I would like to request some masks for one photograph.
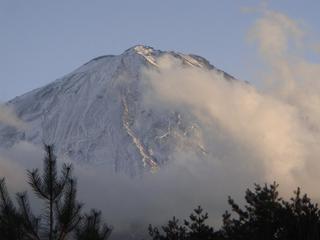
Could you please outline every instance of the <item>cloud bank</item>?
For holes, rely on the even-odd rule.
[[[145,69],[144,75],[148,82],[152,82],[152,93],[147,97],[147,101],[168,106],[186,105],[203,123],[214,128],[219,127],[223,135],[228,136],[227,141],[222,146],[228,145],[231,141],[235,150],[239,147],[252,154],[252,159],[242,159],[242,155],[237,156],[237,162],[233,162],[235,168],[240,167],[244,164],[255,164],[263,173],[261,179],[267,181],[277,180],[287,190],[299,185],[311,193],[319,179],[318,173],[320,168],[318,143],[320,139],[319,125],[320,119],[320,80],[320,64],[309,61],[304,57],[309,46],[305,45],[304,38],[307,34],[300,28],[299,24],[285,15],[274,11],[264,10],[261,17],[256,21],[249,34],[249,38],[257,45],[260,55],[264,62],[265,71],[260,75],[265,84],[260,90],[239,81],[225,81],[222,74],[214,71],[206,71],[184,66],[178,61],[168,56],[163,57],[159,63],[160,71]],[[217,159],[225,164],[222,159]]]
[[[10,182],[11,186],[16,190],[18,190],[20,184],[23,177],[23,170],[20,162],[13,162],[8,159],[14,158],[16,157],[11,157],[12,153],[16,152],[20,152],[20,150],[16,149],[4,150],[0,151],[0,177],[1,177],[5,176]],[[5,105],[0,103],[0,124],[3,126],[8,126],[19,129],[23,129],[25,126],[24,122],[17,117],[13,109]],[[21,153],[16,153],[19,154]]]
[[[86,203],[87,208],[94,207],[103,210],[105,220],[116,226],[116,234],[125,231],[133,232],[146,231],[147,223],[160,224],[172,216],[186,217],[193,207],[201,203],[210,214],[212,223],[219,224],[221,215],[227,207],[227,196],[231,195],[238,200],[242,198],[245,189],[255,182],[262,183],[276,180],[281,184],[284,194],[288,194],[299,185],[313,197],[320,199],[319,193],[315,190],[320,177],[319,147],[320,133],[319,125],[320,119],[320,64],[310,61],[305,57],[307,49],[304,39],[308,33],[304,32],[298,23],[285,15],[274,11],[264,10],[250,31],[249,38],[257,47],[265,68],[258,81],[264,81],[264,86],[258,89],[252,85],[236,80],[226,80],[221,73],[186,66],[178,60],[166,55],[158,61],[158,69],[142,69],[143,80],[149,87],[145,97],[146,107],[158,107],[170,109],[178,109],[190,112],[198,119],[206,133],[203,140],[212,154],[210,159],[200,161],[194,154],[177,150],[173,161],[155,174],[147,174],[141,178],[134,179],[117,174],[102,166],[76,166],[75,172],[79,183],[79,198]],[[41,158],[41,151],[30,145],[22,143],[14,149],[16,154],[2,153],[0,160],[0,175],[7,175],[14,190],[24,187],[19,184],[24,180],[24,168],[40,167],[34,160]],[[20,123],[7,115],[8,111],[0,109],[0,121],[16,126]],[[29,155],[19,153],[29,152]]]
[[[260,88],[235,80],[226,81],[222,73],[186,66],[180,61],[169,56],[164,56],[157,62],[158,68],[147,68],[142,70],[142,76],[149,90],[144,94],[146,107],[154,108],[158,107],[167,109],[191,112],[199,121],[205,132],[202,140],[207,143],[207,150],[213,154],[206,160],[199,160],[194,154],[177,149],[173,162],[154,175],[148,175],[140,179],[130,179],[113,175],[102,168],[96,181],[96,171],[81,170],[83,179],[91,179],[92,185],[98,182],[106,196],[102,204],[98,199],[93,205],[103,208],[107,215],[125,229],[139,229],[139,226],[145,227],[147,222],[161,223],[173,215],[185,217],[195,205],[201,204],[208,210],[211,216],[210,221],[216,225],[220,224],[221,215],[227,207],[226,201],[228,194],[241,201],[245,188],[250,187],[255,182],[261,183],[277,181],[280,185],[283,195],[289,195],[298,185],[315,199],[320,198],[317,188],[320,166],[318,145],[320,138],[319,126],[320,110],[320,87],[319,83],[320,64],[310,61],[305,57],[309,47],[304,40],[308,33],[304,32],[297,22],[285,15],[274,11],[265,10],[253,26],[248,37],[257,46],[259,54],[263,62],[264,70],[257,81],[266,83]],[[119,206],[119,199],[121,199],[121,210]]]
[[[14,110],[9,107],[5,105],[0,103],[0,124],[2,124],[18,128],[23,128],[24,126],[23,121],[20,120],[16,115],[14,111]]]

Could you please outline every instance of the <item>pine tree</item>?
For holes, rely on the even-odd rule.
[[[30,208],[30,207],[26,192],[22,193],[17,193],[17,199],[19,207],[19,213],[22,218],[23,226],[23,230],[25,238],[25,239],[36,240],[40,240],[39,234],[40,228],[40,221],[41,221],[40,217],[36,217],[32,212]]]
[[[318,204],[312,203],[311,199],[306,195],[308,194],[301,195],[301,191],[299,187],[294,193],[294,195],[289,202],[283,201],[284,208],[282,218],[283,226],[283,239],[300,240],[298,239],[313,240],[320,240],[320,209],[318,208]]]
[[[77,203],[76,204],[74,187],[71,186],[72,190],[70,190],[70,186],[73,181],[70,176],[71,174],[71,165],[64,164],[62,168],[62,175],[59,179],[57,172],[56,157],[53,152],[53,147],[49,145],[45,145],[45,151],[46,155],[44,161],[44,168],[42,176],[40,174],[38,169],[34,169],[33,171],[28,171],[29,182],[34,192],[40,199],[44,200],[45,207],[46,211],[46,222],[48,227],[44,234],[48,236],[48,240],[55,240],[53,239],[63,240],[68,232],[68,226],[64,226],[70,223],[60,223],[55,220],[61,220],[61,216],[59,211],[57,213],[58,218],[60,217],[60,219],[55,219],[54,210],[56,205],[56,210],[60,210],[57,205],[61,200],[62,194],[64,199],[69,199],[74,201],[68,205],[73,208],[69,210],[77,215],[67,220],[73,221],[73,218],[79,218],[79,215],[81,206]],[[67,218],[63,218],[64,221]]]
[[[264,239],[269,240],[302,240],[320,240],[320,211],[317,204],[312,203],[311,199],[305,194],[301,196],[300,187],[295,191],[293,196],[289,202],[280,198],[277,190],[278,186],[275,182],[272,184],[263,186],[255,185],[255,191],[247,190],[245,198],[247,204],[242,209],[235,203],[233,199],[229,198],[229,203],[233,212],[239,217],[233,218],[231,214],[226,212],[223,217],[224,222],[223,227],[224,234],[227,239],[242,240],[246,239],[257,240]]]
[[[154,240],[186,240],[186,229],[185,227],[180,225],[179,222],[179,220],[175,217],[173,217],[173,219],[168,221],[168,224],[161,227],[162,228],[162,232],[161,233],[157,227],[153,227],[150,223],[148,230],[149,230],[149,234],[152,238]]]
[[[218,231],[214,231],[213,228],[205,223],[208,218],[208,214],[203,212],[201,207],[196,208],[187,221],[185,220],[184,225],[180,225],[178,220],[175,217],[159,230],[158,228],[149,226],[149,234],[153,240],[167,240],[171,239],[180,240],[180,239],[187,240],[320,240],[320,210],[317,204],[312,202],[310,198],[305,194],[301,194],[300,187],[294,192],[294,196],[288,201],[284,200],[279,196],[278,189],[278,184],[274,183],[270,185],[266,184],[262,186],[255,184],[254,190],[247,189],[245,195],[245,204],[241,208],[230,196],[228,202],[231,207],[231,213],[227,211],[223,216],[223,227]]]
[[[0,179],[0,240],[66,240],[70,236],[72,232],[76,232],[77,239],[105,240],[111,235],[111,229],[105,225],[101,226],[101,212],[93,211],[88,215],[81,215],[82,205],[76,199],[76,181],[71,175],[72,169],[71,165],[64,164],[59,178],[57,171],[56,160],[52,146],[45,145],[44,172],[40,174],[38,168],[28,172],[28,181],[37,197],[44,201],[45,213],[41,217],[37,217],[32,213],[26,192],[16,194],[18,204],[18,208],[15,207],[9,196],[4,179]],[[91,235],[84,235],[82,229],[86,229]],[[90,236],[86,238],[81,236]]]
[[[168,221],[167,225],[162,226],[160,231],[157,227],[149,226],[149,234],[153,240],[215,240],[222,239],[220,233],[221,232],[215,232],[214,229],[205,223],[208,218],[208,213],[203,213],[203,209],[199,205],[189,217],[189,220],[184,220],[184,224],[179,224],[179,220],[175,217],[171,220]]]
[[[232,209],[233,213],[237,214],[238,218],[231,218],[231,214],[227,212],[224,214],[223,219],[224,226],[223,227],[227,237],[230,239],[247,239],[245,240],[254,239],[269,240],[278,239],[281,232],[281,220],[280,218],[282,210],[282,201],[277,190],[278,184],[274,183],[270,185],[266,184],[262,187],[256,183],[254,191],[247,189],[245,196],[246,204],[242,210],[230,196],[228,202]]]
[[[15,207],[8,193],[5,182],[5,178],[1,179],[0,180],[0,239],[5,240],[22,240],[24,235],[23,226],[22,216],[19,213]]]
[[[63,239],[71,232],[76,228],[82,219],[83,218],[80,213],[82,208],[82,204],[79,204],[76,200],[76,184],[75,180],[71,179],[67,183],[65,193],[62,199],[60,199],[55,202],[55,206],[57,221],[57,229],[59,233],[59,235],[58,240],[62,240]]]
[[[101,212],[92,209],[90,214],[85,216],[82,222],[77,226],[75,235],[77,240],[104,240],[108,239],[113,229],[105,224],[102,224],[101,217]]]
[[[208,218],[208,213],[203,213],[203,210],[201,206],[198,206],[194,211],[189,217],[190,219],[189,221],[185,220],[184,223],[188,230],[188,239],[191,240],[210,240],[215,239],[216,235],[213,228],[206,224],[205,223]]]

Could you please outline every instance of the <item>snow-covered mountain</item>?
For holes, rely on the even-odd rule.
[[[98,164],[108,164],[116,171],[123,171],[131,175],[138,174],[146,169],[154,171],[172,158],[172,152],[177,148],[187,148],[202,158],[208,154],[205,144],[200,141],[203,131],[195,118],[187,113],[154,108],[146,108],[143,99],[146,83],[141,80],[141,67],[157,68],[157,61],[163,54],[168,54],[185,64],[197,68],[208,69],[221,72],[227,80],[233,79],[231,76],[217,69],[202,57],[172,52],[165,52],[144,46],[135,46],[116,56],[110,55],[103,56],[93,59],[69,74],[45,86],[15,98],[7,103],[27,125],[27,129],[21,130],[6,126],[0,126],[0,143],[2,147],[10,147],[21,140],[31,142],[38,145],[46,143],[55,145],[58,156],[62,158],[68,158],[76,162],[88,162]]]

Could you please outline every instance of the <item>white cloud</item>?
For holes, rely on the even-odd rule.
[[[207,134],[208,150],[214,153],[210,161],[199,161],[194,155],[177,150],[175,156],[176,160],[154,175],[148,174],[142,178],[131,178],[113,173],[101,166],[76,166],[76,174],[78,178],[80,200],[84,201],[87,207],[102,209],[106,220],[115,225],[117,231],[125,229],[141,229],[146,232],[147,223],[159,224],[174,215],[186,218],[190,210],[198,204],[202,204],[212,217],[211,222],[219,223],[221,215],[227,207],[227,196],[231,195],[239,200],[243,195],[244,190],[255,182],[278,181],[285,193],[290,193],[295,187],[299,186],[316,198],[320,198],[317,188],[320,168],[319,154],[320,126],[320,64],[308,62],[303,56],[305,34],[297,22],[278,12],[264,11],[250,32],[250,39],[256,42],[261,56],[265,64],[265,71],[260,78],[267,81],[265,87],[259,89],[239,81],[226,81],[221,73],[184,66],[181,62],[166,55],[158,63],[159,69],[143,69],[143,76],[146,83],[150,85],[150,91],[146,92],[145,101],[151,107],[157,105],[162,108],[176,108],[191,112],[202,124]],[[19,183],[25,179],[24,169],[41,165],[41,155],[38,150],[23,144],[14,149],[15,154],[1,154],[0,165],[0,175],[6,175],[13,189],[21,189]],[[19,127],[19,121],[7,110],[0,110],[0,121]],[[21,154],[29,151],[29,155]]]
[[[21,128],[25,127],[24,123],[17,117],[13,109],[7,106],[0,103],[0,124],[4,124],[10,126],[16,127],[17,128]]]
[[[145,82],[151,82],[152,90],[146,98],[146,102],[169,107],[185,106],[192,111],[195,116],[209,127],[222,129],[223,135],[228,136],[220,146],[233,145],[229,148],[235,150],[240,148],[245,152],[250,152],[250,157],[246,154],[240,154],[236,156],[237,160],[232,160],[230,167],[239,168],[244,164],[252,164],[263,171],[261,179],[267,181],[277,180],[286,189],[290,191],[298,185],[303,186],[309,193],[315,193],[314,187],[320,176],[316,175],[320,168],[318,159],[319,153],[317,145],[320,139],[319,125],[320,119],[320,83],[320,64],[308,62],[303,56],[304,51],[309,47],[304,44],[305,33],[296,21],[281,13],[265,10],[262,15],[256,22],[250,32],[249,37],[257,43],[260,56],[264,59],[265,71],[260,77],[267,82],[263,88],[258,89],[238,81],[226,81],[221,74],[214,71],[205,71],[185,66],[180,62],[168,56],[163,57],[158,63],[160,70],[144,69]],[[216,151],[218,156],[225,156],[221,159],[214,159],[222,166],[227,165],[225,158],[229,159],[235,155],[221,147]],[[232,176],[231,181],[244,174],[254,174],[240,171],[237,175]],[[223,167],[224,172],[229,169]]]

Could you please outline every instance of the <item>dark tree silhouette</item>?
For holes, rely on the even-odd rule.
[[[45,207],[47,211],[46,215],[47,217],[46,221],[48,228],[46,232],[49,240],[58,239],[63,239],[69,229],[64,225],[69,225],[71,223],[63,222],[60,224],[54,219],[54,208],[55,204],[60,202],[61,197],[65,194],[64,199],[73,201],[72,203],[68,203],[70,207],[75,208],[81,208],[81,206],[76,202],[75,197],[75,193],[73,185],[73,181],[70,176],[71,172],[71,165],[64,164],[62,168],[62,175],[59,179],[57,172],[56,162],[56,158],[53,152],[53,147],[49,145],[46,145],[45,148],[46,155],[44,161],[44,166],[43,175],[41,176],[38,169],[34,169],[33,171],[28,171],[29,183],[33,189],[34,193],[41,199],[45,201]],[[61,218],[58,220],[67,220],[66,218],[62,218],[59,210],[57,216]],[[74,212],[78,214],[80,209]],[[79,218],[79,216],[72,216],[75,218]],[[58,233],[58,228],[60,227],[60,233]],[[73,221],[73,219],[68,219],[69,221]],[[61,208],[57,207],[56,209],[58,210]],[[72,211],[76,209],[68,209]],[[73,213],[68,213],[71,215]],[[60,226],[55,226],[57,225],[62,225]],[[67,191],[63,191],[67,189]]]
[[[28,181],[37,197],[44,201],[44,213],[39,217],[34,216],[31,210],[26,192],[16,194],[18,204],[18,208],[15,207],[9,196],[4,179],[0,180],[0,240],[40,240],[44,239],[53,240],[66,240],[74,232],[78,234],[79,230],[75,231],[77,227],[81,225],[83,229],[90,229],[92,236],[97,236],[100,238],[78,238],[81,239],[100,239],[105,240],[110,236],[111,230],[104,225],[100,229],[101,221],[101,213],[96,211],[92,211],[91,215],[81,215],[82,205],[76,199],[76,181],[71,175],[72,169],[71,165],[63,164],[60,176],[58,176],[56,162],[56,158],[53,152],[53,146],[45,145],[44,171],[40,174],[38,168],[28,172]]]
[[[266,184],[262,186],[255,184],[253,190],[247,189],[245,195],[245,204],[241,207],[229,196],[228,201],[231,208],[231,212],[226,211],[223,217],[223,224],[221,229],[217,231],[207,224],[208,215],[199,205],[188,218],[181,223],[176,217],[160,228],[149,225],[149,234],[153,240],[320,240],[320,210],[317,204],[312,202],[306,194],[301,194],[300,187],[295,191],[293,197],[288,201],[282,199],[278,192],[278,184],[274,183],[270,185]],[[40,174],[38,168],[28,172],[28,181],[37,197],[44,202],[44,213],[37,217],[32,213],[26,192],[16,194],[18,206],[15,206],[9,195],[4,179],[0,179],[0,240],[65,240],[69,239],[80,240],[107,240],[113,229],[102,222],[101,211],[93,210],[88,214],[81,214],[82,206],[77,200],[76,181],[72,176],[72,166],[64,164],[60,175],[57,171],[56,160],[52,146],[45,146],[44,172]]]
[[[14,205],[9,196],[5,183],[5,179],[3,178],[4,179],[0,179],[0,239],[9,240],[22,240],[24,235],[23,228],[23,224],[22,217],[17,210]]]
[[[247,189],[245,196],[245,204],[241,208],[230,196],[228,202],[231,208],[231,213],[226,211],[223,217],[223,224],[221,229],[216,231],[205,223],[208,218],[208,214],[203,212],[201,207],[196,208],[187,221],[185,220],[183,225],[179,225],[179,221],[175,218],[162,227],[161,230],[155,227],[149,226],[149,234],[153,240],[167,240],[171,239],[180,240],[258,240],[320,240],[320,211],[317,204],[313,203],[306,194],[302,195],[300,188],[294,191],[294,196],[288,201],[283,200],[279,195],[278,190],[278,184],[274,183],[270,185],[266,184],[262,186],[255,184],[253,190]]]
[[[41,218],[39,217],[34,216],[30,209],[29,202],[27,198],[26,192],[22,193],[17,193],[17,199],[19,207],[19,213],[22,218],[23,226],[23,231],[25,238],[25,239],[40,240],[39,234],[40,228],[40,224]]]
[[[208,218],[208,213],[203,213],[203,209],[199,205],[189,217],[190,219],[189,221],[185,220],[184,223],[187,228],[188,235],[188,239],[193,240],[209,240],[213,239],[215,234],[213,228],[206,224],[205,223]]]
[[[320,212],[317,204],[312,203],[310,198],[308,198],[306,194],[301,197],[300,187],[294,192],[294,196],[289,202],[280,198],[277,189],[279,185],[275,184],[262,186],[255,185],[255,191],[247,190],[245,197],[246,203],[243,210],[229,197],[229,202],[232,212],[238,216],[233,219],[231,214],[226,212],[223,217],[223,231],[226,239],[243,240],[289,240],[320,240]]]
[[[169,221],[167,225],[161,227],[161,231],[156,227],[152,227],[152,225],[149,225],[149,234],[153,240],[215,240],[222,239],[222,236],[219,231],[215,232],[213,228],[206,224],[206,220],[208,219],[208,213],[203,213],[203,209],[199,205],[189,217],[189,220],[184,220],[184,224],[182,225],[179,224],[179,220],[174,217]]]
[[[101,217],[101,212],[97,211],[93,209],[89,215],[85,215],[84,220],[77,226],[76,231],[76,239],[81,240],[103,240],[107,239],[110,235],[113,229],[105,224],[102,224]]]
[[[179,220],[177,218],[173,217],[173,219],[168,221],[168,224],[161,227],[162,231],[161,231],[156,227],[151,226],[153,225],[149,225],[148,231],[149,229],[149,234],[152,238],[154,240],[183,240],[187,239],[186,233],[186,229],[185,227],[180,225],[179,222]]]
[[[283,231],[283,235],[285,239],[289,239],[296,240],[300,239],[311,240],[315,239],[316,240],[320,239],[320,211],[317,204],[313,203],[309,197],[305,194],[301,197],[301,191],[299,187],[294,193],[294,195],[289,202],[283,202],[284,208],[284,213],[282,217],[282,220],[284,224]]]
[[[247,190],[245,196],[246,204],[242,210],[230,196],[228,202],[231,207],[233,213],[237,215],[237,218],[231,218],[231,214],[227,212],[223,215],[224,230],[228,239],[256,239],[265,240],[277,239],[277,236],[280,234],[281,228],[279,228],[281,220],[280,218],[280,214],[282,210],[282,201],[277,190],[278,186],[276,183],[262,186],[255,184],[255,191]]]

